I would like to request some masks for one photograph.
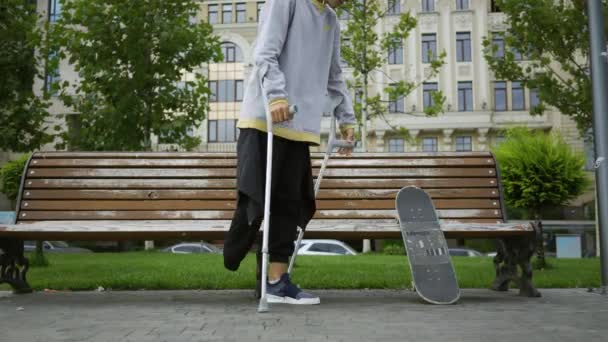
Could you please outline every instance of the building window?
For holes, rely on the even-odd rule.
[[[236,102],[236,84],[235,80],[220,80],[218,83],[218,91],[219,89],[218,98],[218,102]]]
[[[221,44],[221,47],[224,58],[223,62],[228,63],[243,62],[243,55],[241,50],[238,46],[233,43],[229,42],[225,42]]]
[[[388,150],[390,152],[404,152],[405,150],[405,144],[404,139],[400,138],[395,138],[393,139],[389,139]]]
[[[388,4],[389,6],[387,12],[388,15],[399,15],[401,12],[400,0],[391,0],[393,1],[389,0]]]
[[[457,136],[456,139],[456,151],[459,152],[467,152],[472,151],[472,140],[471,136]]]
[[[363,100],[363,90],[361,87],[357,87],[355,90],[354,99],[354,103],[357,104],[361,104]]]
[[[232,23],[232,5],[230,4],[224,4],[222,7],[222,23],[226,24],[231,23]]]
[[[540,105],[540,101],[538,93],[538,89],[530,89],[530,108],[532,109]]]
[[[256,19],[259,23],[260,19],[260,16],[262,9],[264,5],[264,2],[258,2],[257,5],[257,19]]]
[[[66,147],[68,151],[73,151],[78,150],[77,144],[71,144],[70,141],[78,141],[81,136],[82,124],[82,119],[80,114],[66,114],[65,118],[68,130],[67,129],[68,138],[66,142]]]
[[[497,3],[497,0],[491,0],[490,12],[491,11],[493,13],[502,12],[500,8]]]
[[[218,5],[216,4],[214,5],[209,5],[208,8],[208,23],[211,24],[217,24],[218,22]]]
[[[436,83],[424,83],[423,86],[423,105],[424,109],[426,109],[433,106],[434,105],[434,101],[433,94],[438,91],[438,84]]]
[[[57,68],[53,70],[49,70],[46,75],[45,86],[47,93],[51,96],[57,96],[58,94],[58,86],[61,79],[60,76],[60,71],[58,66]],[[56,58],[56,53],[52,53],[48,56],[49,60]]]
[[[216,81],[208,81],[208,85],[210,92],[209,102],[217,102],[218,86],[218,82]]]
[[[397,97],[399,98],[393,99],[389,99],[389,112],[392,113],[404,113],[405,111],[404,97],[402,96]]]
[[[525,108],[525,100],[524,89],[521,82],[512,82],[512,110],[524,110]]]
[[[60,18],[61,14],[62,3],[60,2],[64,0],[50,0],[49,3],[49,22],[55,22]]]
[[[430,63],[436,59],[437,53],[437,49],[436,34],[422,34],[422,59],[423,63]]]
[[[505,52],[504,33],[500,32],[496,32],[492,33],[492,44],[497,48],[494,52],[494,58],[504,58],[505,54]]]
[[[466,81],[464,82],[458,82],[458,105],[459,111],[473,111],[473,96],[472,81]]]
[[[458,32],[456,38],[457,60],[459,62],[471,62],[471,36],[470,32]]]
[[[235,80],[235,94],[236,92],[235,101],[237,102],[241,102],[243,99],[243,80]]]
[[[517,61],[521,61],[525,58],[523,58],[523,54],[516,48],[515,47],[511,47],[511,51],[514,57],[514,60]]]
[[[239,102],[243,100],[243,80],[221,80],[217,81],[208,81],[208,86],[210,90],[211,94],[209,100],[211,102]]]
[[[435,10],[435,6],[434,0],[422,0],[422,11],[425,12],[431,12]]]
[[[236,6],[236,22],[238,23],[242,23],[246,22],[246,4],[244,3],[237,3]]]
[[[208,142],[236,142],[238,135],[236,124],[237,120],[233,119],[223,119],[219,120],[208,120]]]
[[[495,111],[506,111],[507,109],[507,93],[506,82],[502,81],[496,81],[498,82],[494,82],[494,97]]]
[[[423,138],[422,145],[422,151],[425,152],[437,152],[438,150],[438,139],[435,137],[425,137],[427,138]]]
[[[401,40],[398,40],[400,41],[394,43],[397,44],[389,48],[388,55],[388,63],[393,65],[398,64],[403,64],[403,45]]]
[[[469,9],[469,0],[456,0],[456,6],[457,10],[465,10]]]

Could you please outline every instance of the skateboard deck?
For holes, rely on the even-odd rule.
[[[399,217],[400,226],[412,274],[414,287],[419,296],[429,303],[438,304],[453,304],[460,298],[460,291],[444,235],[440,228],[439,221],[432,201],[428,194],[419,188],[411,186],[402,188],[399,192],[396,199],[396,206]]]

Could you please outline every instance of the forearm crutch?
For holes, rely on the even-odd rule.
[[[328,161],[332,153],[334,148],[346,148],[350,149],[354,148],[355,143],[347,140],[336,140],[336,118],[332,116],[328,141],[327,148],[321,167],[316,179],[314,189],[314,196],[316,200],[318,194],[325,169]],[[288,269],[288,273],[291,274],[293,266],[304,235],[304,230],[299,226],[299,233],[294,251],[290,261]]]
[[[261,295],[258,309],[258,313],[267,312],[269,309],[267,298],[267,284],[268,258],[269,223],[270,219],[271,188],[272,180],[273,141],[273,126],[272,117],[266,96],[263,88],[262,81],[260,78],[260,85],[266,113],[267,129],[267,148],[266,171],[266,177],[264,207],[262,247],[262,263],[261,286]],[[289,107],[290,120],[297,112],[297,106],[293,105]]]

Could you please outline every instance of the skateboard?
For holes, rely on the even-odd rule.
[[[397,195],[396,202],[396,208],[399,216],[400,226],[412,274],[414,288],[420,297],[431,304],[452,304],[459,300],[460,291],[446,241],[440,226],[438,218],[432,201],[428,194],[421,189],[413,186],[409,186],[401,189]]]

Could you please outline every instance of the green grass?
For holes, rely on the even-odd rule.
[[[246,258],[238,272],[230,272],[224,269],[222,255],[183,255],[152,252],[123,253],[47,254],[51,267],[32,267],[28,273],[28,281],[35,290],[51,289],[60,290],[91,290],[101,286],[107,289],[120,290],[160,289],[252,289],[255,284],[255,257],[252,253]],[[399,289],[408,288],[411,281],[409,267],[405,256],[367,254],[357,256],[331,257],[299,256],[294,274],[294,281],[303,287],[311,289],[327,288],[338,289],[362,289],[366,288]],[[596,287],[600,285],[599,259],[549,259],[553,268],[534,272],[534,284],[540,288],[559,288]],[[488,288],[494,277],[492,258],[453,258],[461,288]],[[11,289],[5,284],[0,286],[1,291]]]

